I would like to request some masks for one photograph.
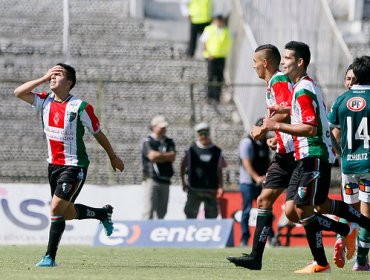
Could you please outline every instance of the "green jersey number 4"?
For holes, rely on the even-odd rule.
[[[370,138],[368,130],[368,124],[367,117],[363,117],[360,122],[355,133],[355,140],[362,140],[363,142],[363,148],[365,149],[369,149],[369,144]],[[346,121],[347,119],[347,143],[348,149],[352,149],[353,145],[352,140],[353,129],[352,124],[352,118],[351,116],[347,116]]]

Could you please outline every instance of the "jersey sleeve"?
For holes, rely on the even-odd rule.
[[[332,106],[330,111],[327,116],[331,127],[340,127],[338,111],[339,107],[339,103],[337,98]]]
[[[82,111],[80,115],[80,119],[83,125],[83,126],[87,128],[91,134],[95,134],[99,132],[100,130],[100,124],[99,120],[95,114],[92,105],[88,104],[87,103],[85,107]]]
[[[303,124],[307,124],[315,126],[318,126],[318,115],[316,111],[318,107],[318,105],[313,105],[316,103],[313,97],[312,96],[313,94],[305,90],[302,90],[296,93],[296,100],[299,106],[301,114],[301,121]]]
[[[35,108],[40,111],[42,110],[42,107],[43,103],[48,96],[49,95],[45,90],[44,92],[38,93],[33,93],[34,95],[34,101],[32,105]]]
[[[279,81],[277,82],[275,82],[272,86],[273,91],[274,91],[276,103],[278,105],[287,106],[291,106],[292,95],[292,91],[291,86],[289,82]]]

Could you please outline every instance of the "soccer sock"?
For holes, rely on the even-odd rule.
[[[316,216],[319,223],[321,227],[321,230],[328,231],[332,231],[342,236],[347,236],[350,231],[350,227],[346,224],[336,221],[320,213],[315,213]]]
[[[54,261],[56,256],[56,255],[61,238],[65,228],[65,222],[64,217],[63,215],[59,215],[57,216],[52,216],[51,218],[51,222],[49,236],[49,240],[46,254],[44,255],[49,255]]]
[[[315,215],[313,215],[309,217],[302,220],[301,221],[301,222],[304,226],[304,228],[306,232],[306,238],[308,242],[310,249],[315,261],[320,265],[325,267],[328,263],[325,254],[322,237],[321,227]]]
[[[76,215],[75,219],[80,219],[78,220],[87,219],[95,219],[102,220],[106,218],[107,217],[107,213],[106,209],[102,208],[95,208],[91,207],[81,204],[75,204],[74,206],[76,211]]]
[[[255,257],[258,259],[262,260],[262,258],[267,240],[268,237],[272,227],[273,216],[272,213],[272,209],[258,209],[257,215],[256,228],[254,235],[253,242],[253,246],[251,256]]]
[[[367,261],[368,261],[367,257],[369,252],[370,244],[370,233],[365,229],[360,227],[358,237],[358,241],[357,260],[358,264],[362,266],[366,265]]]
[[[330,213],[345,219],[351,222],[355,222],[356,223],[361,227],[365,228],[368,231],[370,231],[370,219],[361,214],[360,212],[350,205],[338,200],[332,200],[331,206]]]

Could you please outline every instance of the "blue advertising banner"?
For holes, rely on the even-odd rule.
[[[207,219],[203,220],[189,219],[180,221],[162,220],[136,221],[114,221],[114,233],[109,237],[106,236],[102,225],[99,225],[97,232],[94,239],[93,246],[110,246],[133,247],[168,247],[191,248],[223,248],[227,246],[233,246],[233,219]]]

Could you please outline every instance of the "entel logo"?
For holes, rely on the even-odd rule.
[[[206,242],[210,241],[217,242],[221,242],[221,235],[222,225],[216,225],[212,227],[197,227],[193,225],[188,226],[174,227],[154,227],[148,234],[149,240],[154,243],[161,243]],[[135,224],[130,227],[123,223],[114,223],[114,233],[109,237],[106,236],[103,229],[100,231],[99,240],[102,244],[110,246],[116,246],[125,243],[129,245],[132,245],[139,240],[143,232],[140,226]]]
[[[142,230],[141,232],[141,227],[138,225],[133,225],[130,227],[122,223],[114,223],[114,230],[111,236],[107,237],[103,229],[100,232],[99,239],[102,243],[106,245],[115,246],[123,243],[132,244],[136,242],[140,237]]]
[[[348,109],[355,112],[360,111],[364,109],[366,105],[366,102],[363,98],[359,97],[352,97],[354,98],[350,98],[347,102],[347,105]]]
[[[214,228],[210,227],[202,227],[198,228],[193,225],[186,227],[173,227],[169,228],[161,227],[153,229],[150,235],[150,239],[155,242],[195,242],[193,241],[202,242],[206,242],[210,241],[219,242],[221,239],[220,234],[221,230],[221,226],[219,225],[214,226]]]

